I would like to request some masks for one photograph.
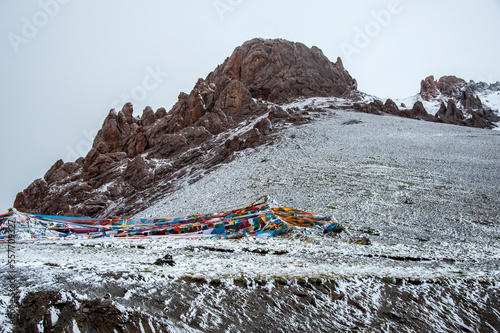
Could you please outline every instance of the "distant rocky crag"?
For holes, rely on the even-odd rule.
[[[354,109],[361,112],[376,114],[390,114],[415,119],[444,123],[471,127],[492,129],[496,127],[495,123],[500,121],[500,116],[491,109],[483,104],[477,94],[485,91],[494,92],[500,92],[500,83],[488,84],[482,82],[476,83],[472,81],[468,83],[464,80],[453,76],[443,76],[437,82],[432,75],[421,81],[421,87],[419,95],[420,99],[430,102],[432,101],[440,103],[440,107],[436,114],[429,114],[421,101],[416,101],[411,109],[407,109],[405,104],[399,106],[391,99],[387,99],[385,103],[377,99],[369,103],[358,103],[354,104]]]
[[[441,105],[436,117],[442,122],[458,125],[468,126],[482,128],[492,128],[496,126],[493,123],[500,121],[500,117],[492,110],[483,104],[477,94],[481,92],[488,91],[493,92],[500,91],[500,83],[488,84],[482,82],[476,83],[472,81],[468,83],[464,80],[453,76],[443,76],[437,82],[432,75],[421,81],[421,89],[420,94],[424,100],[428,101],[435,100],[441,100]]]

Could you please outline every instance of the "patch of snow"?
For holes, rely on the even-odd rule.
[[[165,159],[151,158],[146,160],[152,162],[155,164],[155,168],[158,168],[164,166],[172,166],[172,163],[170,159]]]
[[[97,192],[106,193],[109,189],[110,187],[116,183],[116,180],[114,180],[110,182],[102,185],[97,189],[96,190]]]
[[[44,333],[43,317],[42,319],[37,325],[37,329],[39,333]]]
[[[496,115],[500,117],[500,91],[498,90],[485,89],[477,94],[481,101],[483,105],[491,109]],[[493,130],[498,131],[500,131],[500,121],[494,124],[498,127],[493,128]]]
[[[339,106],[343,106],[352,105],[353,103],[351,99],[340,98],[336,97],[314,97],[310,98],[302,98],[292,102],[280,105],[284,110],[297,108],[303,111],[306,107],[325,108],[331,108],[333,109]],[[363,99],[364,98],[370,99],[369,95],[363,95]]]
[[[478,96],[481,100],[482,103],[491,109],[498,115],[500,115],[500,91],[486,91],[482,93],[477,94],[479,95]]]
[[[360,102],[363,103],[370,103],[381,98],[379,98],[375,96],[360,92],[358,92],[357,95],[360,99]]]
[[[127,290],[127,291],[123,297],[125,299],[129,300],[133,295],[133,291],[131,290]]]
[[[139,321],[139,326],[141,333],[146,333],[145,329],[144,329],[142,321]],[[201,94],[200,97],[201,99]]]
[[[202,97],[200,92],[198,90],[198,95],[199,101],[200,101],[202,105],[204,110],[206,109],[206,105],[204,99],[203,101],[203,97]]]
[[[73,325],[72,327],[73,333],[81,333],[80,329],[79,328],[75,319],[73,319]]]
[[[60,310],[57,309],[53,307],[52,306],[49,310],[51,319],[51,325],[54,326],[55,326],[59,318]]]
[[[419,94],[405,98],[398,98],[393,100],[399,108],[404,108],[400,105],[403,103],[406,109],[412,109],[413,105],[418,101],[422,102],[423,106],[430,115],[436,115],[440,108],[442,102],[446,103],[448,99],[443,96],[440,96],[430,101],[427,101],[422,98],[420,94]]]
[[[231,131],[230,135],[226,138],[230,140],[243,134],[251,130],[258,123],[263,119],[268,117],[269,116],[269,112],[263,115],[258,117],[251,121],[236,129],[232,132]],[[225,132],[222,133],[226,134]]]

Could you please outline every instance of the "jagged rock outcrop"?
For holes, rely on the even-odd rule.
[[[302,44],[281,40],[252,39],[236,49],[233,54],[204,79],[199,79],[190,94],[181,93],[177,102],[168,113],[163,107],[155,112],[147,106],[140,117],[134,117],[132,104],[128,103],[119,111],[111,110],[95,138],[92,148],[85,157],[73,162],[57,161],[42,179],[37,180],[17,196],[14,206],[21,211],[48,214],[56,214],[80,216],[124,216],[140,211],[169,191],[175,190],[182,181],[194,181],[207,170],[231,158],[233,152],[262,144],[269,140],[277,125],[286,121],[300,123],[309,119],[303,114],[291,114],[273,103],[299,97],[328,96],[342,96],[356,90],[356,82],[344,68],[340,58],[334,63],[330,62],[317,47],[309,48]]]
[[[413,106],[411,110],[407,111],[413,116],[410,118],[413,118],[421,120],[431,121],[435,121],[435,117],[429,114],[423,105],[424,104],[420,101],[416,101]]]
[[[443,76],[437,81],[437,86],[439,90],[444,96],[453,97],[460,97],[462,93],[462,88],[467,84],[465,80],[458,78],[454,76]]]
[[[420,95],[424,100],[428,101],[439,96],[440,93],[437,87],[437,84],[434,78],[434,76],[428,76],[428,77],[421,81]]]
[[[446,122],[449,123],[457,125],[461,125],[463,120],[465,119],[465,117],[463,113],[460,109],[458,109],[454,101],[452,100],[448,100],[448,102],[446,106],[443,101],[440,108],[436,115],[436,117],[440,118],[441,120]]]
[[[436,116],[439,120],[439,121],[451,124],[465,126],[481,128],[490,128],[494,127],[493,122],[497,122],[500,121],[500,117],[491,110],[482,108],[482,107],[475,110],[470,108],[466,110],[468,117],[466,117],[462,109],[458,108],[454,100],[450,99],[446,106],[443,101]]]
[[[387,99],[385,103],[380,100],[375,100],[371,102],[366,104],[358,103],[354,103],[353,106],[354,109],[361,112],[379,115],[385,114],[389,114],[402,117],[421,120],[432,121],[437,121],[434,117],[428,114],[423,105],[420,101],[415,102],[412,109],[400,109],[395,102],[391,99]]]
[[[434,76],[429,76],[421,81],[420,95],[424,100],[429,101],[442,95],[448,97],[457,97],[459,98],[462,94],[462,89],[467,85],[466,81],[460,78],[453,76],[445,76],[441,77],[438,81],[435,81]]]
[[[324,55],[320,49],[316,47],[309,48],[300,43],[293,43],[283,40],[270,40],[254,39],[237,48],[231,56],[207,78],[214,83],[219,77],[228,77],[233,80],[237,80],[245,85],[253,98],[261,98],[273,102],[283,102],[290,98],[324,96],[341,96],[357,88],[356,82],[345,70],[339,57],[336,63],[332,63]]]
[[[468,83],[463,79],[452,76],[443,76],[437,82],[432,75],[421,81],[420,97],[426,101],[436,101],[440,102],[440,107],[438,111],[435,115],[435,121],[457,125],[485,128],[490,128],[494,127],[494,123],[499,121],[500,119],[491,109],[483,105],[478,95],[478,92],[486,90],[496,91],[500,90],[495,84],[489,85],[481,83],[477,84],[472,81]]]

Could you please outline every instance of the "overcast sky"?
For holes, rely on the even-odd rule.
[[[199,77],[203,78],[245,41],[254,37],[282,38],[318,47],[334,62],[339,55],[343,60],[344,66],[357,81],[359,90],[381,97],[408,97],[419,92],[420,81],[427,76],[455,75],[469,80],[493,82],[500,79],[500,0],[402,0],[326,1],[202,0],[171,1],[167,0],[134,1],[130,0],[0,0],[0,95],[2,127],[0,150],[2,159],[0,177],[0,211],[5,211],[12,206],[16,194],[45,173],[56,160],[72,161],[88,152],[93,137],[111,108],[121,108],[128,100],[134,104],[134,115],[140,115],[145,106],[171,108],[181,91],[190,92]]]

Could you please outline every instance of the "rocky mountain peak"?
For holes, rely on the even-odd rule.
[[[339,97],[346,97],[336,107],[376,114],[389,114],[416,119],[487,128],[500,118],[489,109],[483,107],[475,89],[490,89],[482,86],[468,84],[463,80],[450,75],[436,80],[431,75],[421,82],[421,100],[438,102],[441,108],[436,114],[428,114],[422,101],[415,101],[411,109],[402,109],[392,100],[369,99],[357,90],[356,82],[345,69],[340,58],[335,62],[329,61],[319,48],[280,39],[253,39],[237,47],[229,57],[204,79],[200,78],[190,93],[180,93],[177,101],[168,113],[163,107],[155,111],[146,106],[140,117],[134,117],[132,103],[126,103],[120,111],[110,110],[94,140],[92,148],[85,157],[73,162],[57,161],[46,174],[17,195],[14,206],[21,211],[40,214],[103,217],[121,217],[141,211],[169,192],[174,191],[184,184],[195,181],[220,164],[232,159],[236,151],[256,147],[272,140],[288,124],[300,124],[312,120],[311,116],[320,116],[326,110],[313,106],[303,109],[297,107],[283,108],[284,102],[311,97],[332,97],[332,104]]]
[[[207,78],[208,81],[215,83],[222,77],[240,81],[248,90],[253,98],[260,98],[273,102],[282,102],[290,98],[324,96],[341,96],[357,88],[356,81],[344,70],[342,62],[339,57],[336,63],[330,61],[318,47],[309,48],[303,44],[279,39],[255,39],[251,40],[236,48],[232,55]]]
[[[37,180],[17,196],[14,206],[21,211],[38,213],[83,216],[120,216],[140,211],[166,193],[175,189],[181,181],[196,179],[202,173],[231,158],[234,151],[257,146],[268,141],[277,125],[285,121],[299,123],[305,121],[307,117],[302,114],[292,115],[273,103],[299,97],[328,96],[342,96],[356,90],[356,82],[344,69],[340,57],[336,63],[331,63],[317,47],[308,48],[303,44],[277,39],[271,40],[253,39],[236,48],[232,55],[228,58],[204,79],[199,79],[190,93],[180,93],[177,101],[168,113],[163,107],[154,112],[149,106],[145,108],[140,117],[134,117],[132,103],[126,103],[120,111],[110,110],[94,140],[92,148],[86,156],[73,163],[56,162],[42,179]]]

